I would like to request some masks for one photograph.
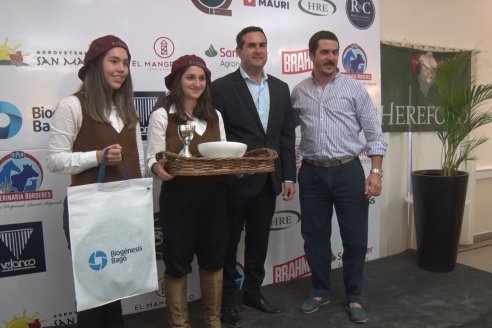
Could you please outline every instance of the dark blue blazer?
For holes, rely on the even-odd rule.
[[[295,139],[295,116],[291,105],[289,88],[286,83],[268,74],[268,83],[270,95],[270,105],[267,132],[265,133],[258,113],[250,92],[241,74],[240,69],[214,81],[212,85],[212,95],[215,108],[221,112],[224,122],[227,140],[245,143],[249,150],[265,147],[275,149],[280,156],[275,162],[275,169],[274,173],[246,175],[241,178],[235,176],[231,178],[230,191],[234,197],[246,198],[256,196],[264,186],[270,174],[273,189],[276,195],[280,194],[282,190],[282,182],[286,180],[296,182]]]

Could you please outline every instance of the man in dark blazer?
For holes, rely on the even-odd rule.
[[[237,46],[236,51],[241,60],[240,69],[214,81],[212,85],[212,93],[215,107],[221,112],[224,122],[227,140],[246,143],[249,150],[265,147],[275,149],[280,156],[275,162],[275,171],[268,174],[257,174],[231,177],[228,196],[229,220],[229,240],[224,269],[224,283],[222,299],[222,323],[228,327],[241,327],[241,319],[235,306],[234,297],[236,289],[235,274],[236,270],[236,255],[243,228],[245,232],[244,275],[242,306],[271,314],[279,314],[283,312],[265,300],[260,290],[265,274],[264,264],[267,252],[271,221],[275,210],[276,197],[282,192],[284,200],[291,200],[295,192],[296,171],[295,156],[295,122],[290,100],[290,93],[288,85],[275,77],[266,74],[263,69],[268,57],[266,36],[261,28],[252,26],[243,29],[236,37]]]

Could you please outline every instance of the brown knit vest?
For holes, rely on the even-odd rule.
[[[128,164],[129,178],[139,178],[141,177],[135,127],[131,128],[125,126],[119,133],[108,123],[102,123],[94,120],[86,113],[84,96],[80,91],[74,95],[80,100],[82,112],[82,125],[73,145],[73,152],[82,152],[100,150],[112,144],[119,144],[123,147],[122,154],[123,160],[120,164],[106,167],[104,182],[116,181],[125,179],[124,160]],[[81,185],[95,183],[97,180],[98,171],[99,167],[94,167],[72,176],[72,185]]]
[[[176,153],[179,153],[183,147],[183,143],[180,139],[178,133],[179,118],[177,113],[169,114],[168,110],[168,125],[166,131],[166,150]],[[201,143],[213,141],[220,141],[220,132],[219,128],[218,118],[217,117],[212,128],[211,128],[209,123],[203,135],[199,135],[196,131],[190,144],[190,151],[194,157],[195,156],[199,155],[197,146]]]

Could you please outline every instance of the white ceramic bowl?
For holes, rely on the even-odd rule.
[[[210,158],[240,157],[243,156],[247,149],[247,145],[242,143],[237,142],[219,141],[214,142],[210,142],[202,143],[198,145],[198,150],[203,157]]]

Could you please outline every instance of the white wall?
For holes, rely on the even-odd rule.
[[[492,37],[490,33],[489,15],[492,10],[492,0],[461,1],[457,0],[415,0],[411,1],[397,0],[381,0],[381,41],[389,41],[452,48],[477,49],[481,51],[478,57],[475,73],[480,83],[492,83]],[[387,136],[389,140],[390,150],[385,162],[385,178],[384,183],[381,225],[381,256],[390,255],[406,249],[412,232],[407,224],[406,204],[403,200],[406,192],[407,152],[407,136],[403,134],[392,134]],[[467,170],[471,172],[468,194],[471,205],[469,210],[470,220],[469,232],[472,236],[492,232],[492,221],[489,214],[492,210],[489,194],[492,165],[492,140],[477,150],[478,161],[469,164]],[[414,169],[439,168],[439,145],[437,137],[427,134],[414,134]],[[492,130],[490,124],[476,132],[492,138]],[[428,151],[435,148],[436,152]],[[476,180],[477,175],[481,180]]]

